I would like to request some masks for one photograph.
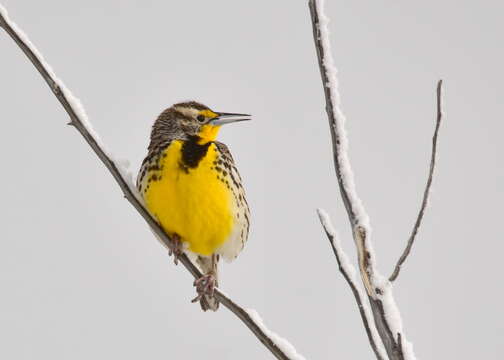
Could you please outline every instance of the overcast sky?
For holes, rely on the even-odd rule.
[[[335,178],[323,94],[313,43],[307,1],[126,1],[0,0],[72,91],[82,100],[97,131],[117,157],[129,159],[134,172],[145,155],[151,123],[163,109],[180,100],[195,99],[218,111],[252,113],[253,121],[224,128],[219,139],[229,145],[242,174],[252,211],[252,231],[247,247],[235,262],[222,266],[222,289],[243,306],[257,309],[271,329],[286,338],[308,359],[373,359],[354,299],[339,272],[314,210],[323,206],[331,215],[346,250],[355,261],[355,251]],[[419,206],[427,174],[435,115],[435,82],[442,77],[445,82],[445,121],[440,132],[439,159],[430,206],[412,254],[394,287],[406,334],[420,359],[500,359],[503,345],[502,305],[504,301],[501,258],[504,249],[501,231],[503,194],[499,186],[503,181],[502,151],[504,74],[502,1],[426,1],[418,2],[373,1],[327,1],[334,57],[337,64],[357,189],[371,217],[379,270],[389,275],[409,235]],[[267,359],[273,357],[225,307],[214,313],[203,313],[190,300],[194,295],[191,276],[180,266],[176,268],[143,220],[125,200],[111,176],[74,129],[66,126],[67,116],[37,72],[3,31],[0,36],[0,160],[3,166],[0,255],[0,359]]]

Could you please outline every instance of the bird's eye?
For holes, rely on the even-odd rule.
[[[205,121],[205,116],[202,115],[198,115],[197,118],[198,121],[202,123]]]

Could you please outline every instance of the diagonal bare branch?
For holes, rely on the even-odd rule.
[[[316,209],[321,223],[332,247],[338,266],[340,272],[350,287],[356,301],[370,344],[375,355],[378,360],[383,360],[387,358],[383,354],[383,347],[375,326],[368,304],[363,301],[364,295],[358,286],[355,277],[356,270],[349,260],[347,255],[344,251],[333,227],[330,221],[329,215],[321,209]],[[379,348],[377,344],[381,345]]]
[[[408,240],[408,243],[398,261],[393,272],[389,278],[391,282],[395,281],[398,276],[402,266],[409,254],[416,238],[416,236],[421,225],[429,199],[430,193],[436,161],[437,153],[437,146],[438,134],[442,119],[442,80],[439,80],[437,84],[436,96],[437,102],[437,114],[435,130],[432,140],[432,148],[429,173],[427,183],[424,192],[421,207],[419,212],[411,234]]]
[[[145,220],[165,246],[171,250],[174,246],[170,238],[146,210],[138,199],[133,184],[125,179],[125,170],[117,164],[106,150],[89,123],[83,108],[78,100],[55,74],[28,38],[13,21],[8,18],[6,10],[0,5],[0,27],[4,29],[24,53],[39,72],[70,117],[69,125],[73,126],[83,137],[110,172],[123,192],[124,196]],[[250,315],[250,310],[245,310],[216,288],[215,293],[216,298],[227,308],[239,318],[277,359],[288,360],[295,359],[300,360],[304,359],[288,342],[266,328],[257,318]],[[198,269],[185,254],[180,256],[179,260],[195,279],[203,276]]]

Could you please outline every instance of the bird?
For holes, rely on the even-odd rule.
[[[188,101],[175,104],[163,111],[153,123],[147,155],[143,161],[137,177],[137,189],[146,208],[174,243],[173,253],[176,264],[178,256],[185,253],[194,258],[203,275],[193,282],[198,296],[192,302],[199,302],[203,311],[219,309],[219,302],[214,296],[214,290],[218,285],[218,263],[221,257],[228,262],[234,260],[243,249],[248,238],[250,225],[250,212],[241,178],[230,151],[225,144],[216,140],[222,125],[249,120],[252,116],[245,114],[217,112],[196,101]]]

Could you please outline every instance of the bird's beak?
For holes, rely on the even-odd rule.
[[[209,122],[211,125],[218,126],[235,122],[243,121],[247,121],[250,120],[251,115],[245,114],[229,113],[217,112],[217,117],[213,119]]]

